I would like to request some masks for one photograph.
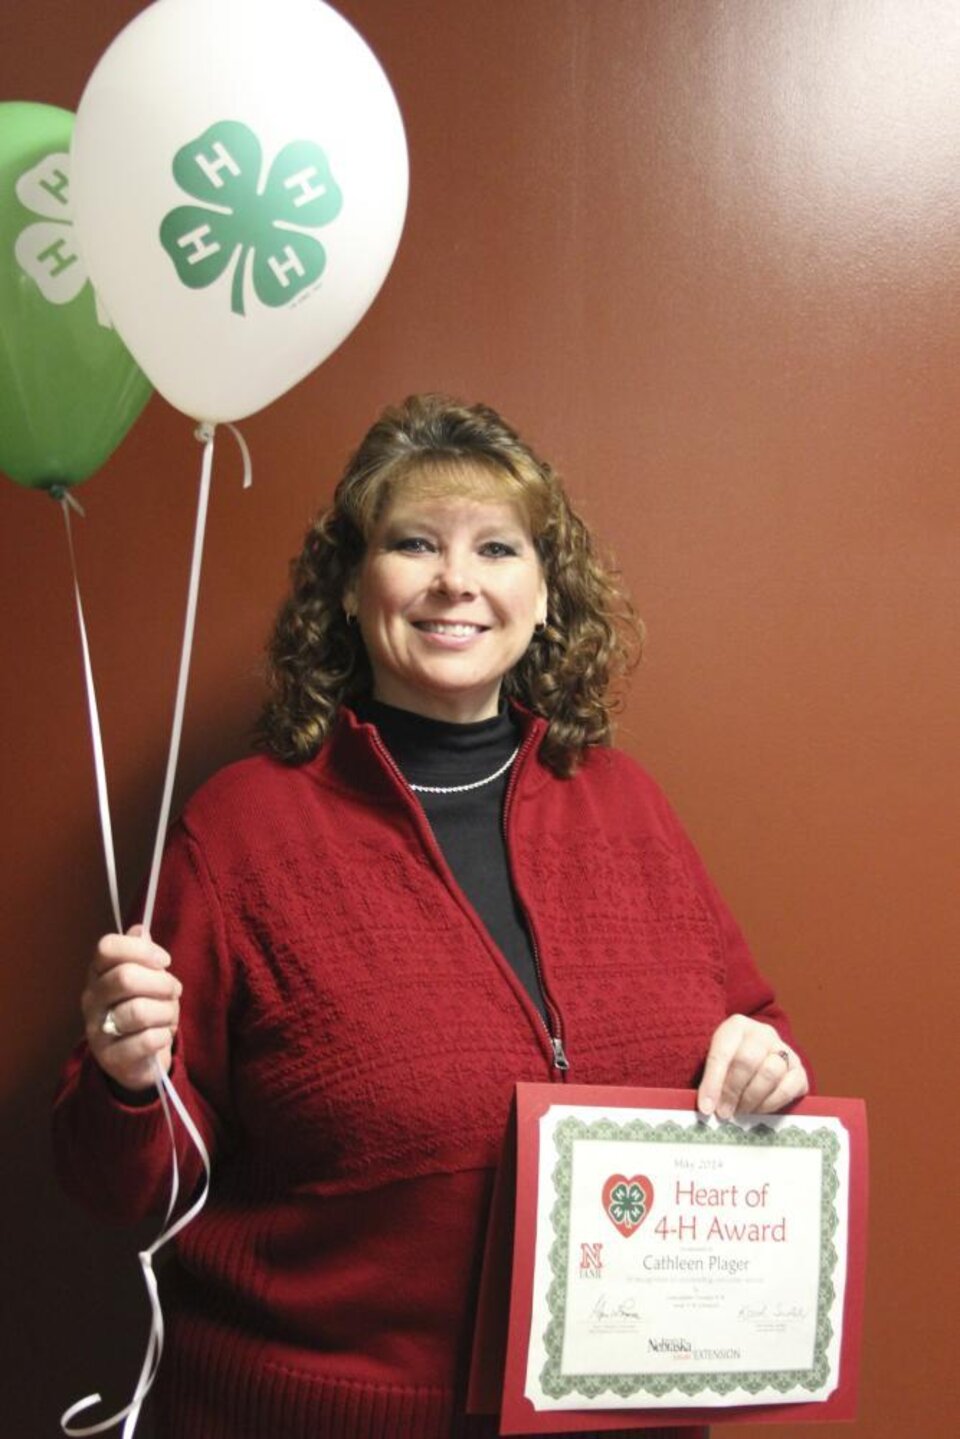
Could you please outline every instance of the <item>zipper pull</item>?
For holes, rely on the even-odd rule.
[[[562,1038],[551,1036],[551,1044],[553,1049],[554,1063],[554,1067],[560,1071],[566,1071],[570,1069],[570,1064],[564,1050]]]

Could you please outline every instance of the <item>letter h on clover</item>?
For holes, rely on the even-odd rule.
[[[34,166],[19,177],[15,187],[17,200],[31,214],[31,221],[18,233],[14,248],[15,257],[21,270],[33,279],[46,301],[57,306],[70,303],[80,295],[88,281],[88,274],[75,243],[70,192],[70,156],[65,152],[56,151],[46,155]],[[94,292],[98,323],[105,328],[112,327]]]
[[[243,317],[245,284],[252,254],[252,288],[260,302],[275,309],[289,303],[320,277],[327,261],[324,246],[309,232],[332,222],[342,209],[342,196],[323,150],[310,140],[287,143],[273,161],[261,193],[262,148],[255,133],[238,121],[219,121],[175,154],[172,173],[179,186],[201,204],[177,206],[162,219],[159,237],[182,282],[192,289],[205,288],[221,278],[235,260],[231,289],[231,311]]]

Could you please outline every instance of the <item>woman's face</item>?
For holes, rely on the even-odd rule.
[[[457,495],[422,495],[400,488],[377,523],[356,577],[344,600],[346,611],[356,614],[373,673],[375,699],[434,718],[462,723],[492,717],[497,711],[501,681],[528,647],[535,625],[546,618],[546,585],[526,517],[514,502]]]

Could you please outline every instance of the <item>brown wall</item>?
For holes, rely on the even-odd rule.
[[[660,776],[701,846],[815,1057],[824,1092],[867,1096],[872,1120],[873,1220],[862,1414],[855,1432],[876,1439],[947,1435],[956,1398],[956,1147],[951,1145],[957,1002],[958,449],[960,445],[960,11],[950,0],[345,0],[341,7],[373,44],[395,82],[413,158],[411,208],[399,260],[376,307],[335,357],[244,429],[256,461],[255,489],[243,495],[231,445],[220,446],[180,792],[241,751],[257,701],[260,645],[301,530],[361,430],[383,402],[418,388],[443,388],[499,405],[561,467],[591,520],[615,545],[650,630],[649,660],[635,684],[620,739]],[[61,1407],[97,1386],[119,1401],[138,1365],[144,1320],[131,1236],[106,1234],[56,1194],[47,1151],[45,1110],[59,1059],[77,1029],[76,998],[89,945],[108,920],[61,518],[43,496],[0,486],[0,610],[5,660],[1,1138],[4,1158],[3,1435],[53,1436]],[[127,893],[148,858],[171,700],[198,458],[188,423],[156,399],[120,451],[82,490],[88,518],[76,527],[111,770],[119,852]],[[41,0],[5,8],[0,25],[0,96],[76,106],[85,77],[112,36],[140,7],[132,0]]]

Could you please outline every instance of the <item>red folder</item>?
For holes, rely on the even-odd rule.
[[[528,1346],[532,1319],[539,1163],[539,1121],[552,1104],[615,1108],[695,1111],[695,1091],[518,1083],[493,1197],[481,1282],[467,1407],[470,1413],[499,1413],[502,1435],[688,1427],[729,1423],[845,1421],[856,1417],[865,1288],[868,1183],[866,1110],[862,1099],[806,1098],[790,1108],[791,1115],[835,1117],[848,1132],[850,1164],[847,1260],[839,1382],[828,1398],[813,1402],[699,1408],[595,1409],[538,1411],[524,1393]]]

